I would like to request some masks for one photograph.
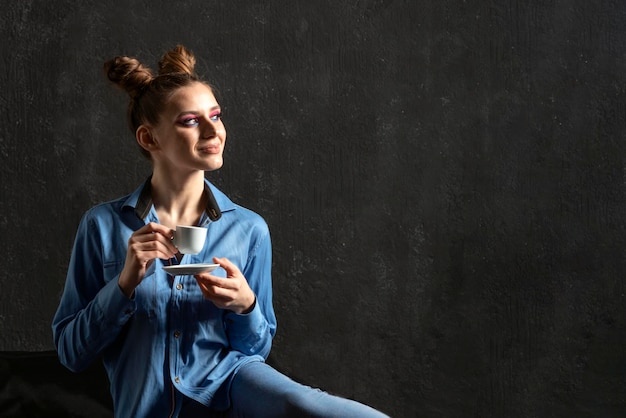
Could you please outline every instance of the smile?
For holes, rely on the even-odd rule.
[[[208,145],[197,148],[199,152],[210,154],[219,154],[221,151],[221,147],[218,143],[214,145]]]

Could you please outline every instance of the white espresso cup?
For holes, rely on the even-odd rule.
[[[173,233],[173,242],[174,244],[182,254],[197,254],[203,249],[206,239],[207,229],[203,227],[177,225],[176,229]]]

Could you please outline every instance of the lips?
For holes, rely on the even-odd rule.
[[[198,151],[203,153],[214,154],[219,154],[221,151],[221,144],[217,143],[215,144],[209,144],[201,146],[198,147]]]

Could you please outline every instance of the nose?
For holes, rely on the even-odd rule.
[[[214,125],[212,121],[208,120],[203,125],[202,134],[202,138],[204,139],[208,139],[212,138],[216,136],[216,130]]]

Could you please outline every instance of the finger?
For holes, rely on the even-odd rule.
[[[143,240],[150,239],[150,237],[164,237],[163,243],[164,242],[172,241],[173,237],[173,230],[163,225],[151,222],[134,232],[133,236]]]
[[[232,286],[233,281],[232,279],[228,279],[212,275],[208,273],[202,273],[194,276],[198,282],[198,283],[203,285],[207,287],[231,289],[235,287]]]
[[[217,306],[221,308],[225,308],[234,301],[236,300],[236,293],[226,289],[216,286],[203,284],[199,283],[199,286],[205,298],[212,301]]]
[[[227,258],[223,257],[224,258],[213,257],[213,261],[217,264],[219,264],[227,273],[227,277],[236,277],[241,275],[241,273],[239,269]]]
[[[230,278],[226,279],[208,275],[197,275],[196,279],[205,298],[212,301],[219,309],[230,309],[236,312],[240,313],[248,311],[254,304],[256,298],[252,290],[248,287],[244,278]]]
[[[150,243],[160,243],[163,247],[167,249],[166,252],[172,256],[178,252],[171,239],[167,234],[167,231],[172,231],[167,228],[161,228],[157,231],[153,231],[152,228],[143,228],[134,233],[130,240],[133,242],[140,243],[150,245]]]
[[[138,259],[145,260],[157,258],[166,259],[174,257],[176,253],[176,249],[171,246],[167,241],[153,237],[152,239],[145,240],[141,239],[137,239],[129,244],[129,248],[135,255]]]
[[[140,229],[141,230],[145,230],[145,232],[159,233],[166,237],[171,238],[173,233],[172,229],[169,228],[161,224],[159,224],[154,222],[150,222]]]
[[[199,286],[205,298],[206,298],[216,303],[216,302],[222,306],[221,303],[224,301],[233,300],[232,296],[229,297],[230,292],[216,285],[206,282],[199,280],[197,280]]]
[[[172,240],[171,236],[164,235],[161,233],[154,233],[155,237],[157,241],[158,242],[165,247],[167,252],[167,253],[171,255],[168,257],[172,257],[179,252],[178,251]]]
[[[205,296],[206,297],[207,297],[211,294],[209,286],[204,282],[199,280],[198,280],[197,276],[196,279],[200,288]]]

